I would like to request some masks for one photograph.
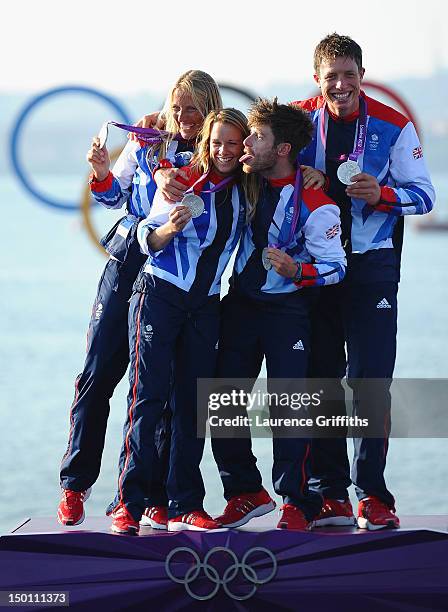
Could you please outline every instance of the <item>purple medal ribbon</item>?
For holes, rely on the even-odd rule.
[[[114,121],[110,121],[107,123],[123,130],[137,134],[142,141],[149,144],[158,144],[164,142],[168,138],[175,140],[180,140],[183,138],[178,134],[173,134],[169,132],[152,128],[146,128],[123,124]]]
[[[201,193],[214,193],[226,187],[229,183],[234,182],[235,178],[234,176],[229,176],[220,181],[220,182],[210,189],[206,190],[201,190]],[[186,190],[185,194],[194,193],[194,187],[203,181],[207,178],[211,171],[211,170],[205,173],[198,179],[197,179],[195,183]]]
[[[367,128],[367,105],[364,99],[361,96],[359,101],[360,107],[360,112],[358,120],[358,128],[355,148],[353,152],[348,156],[349,160],[357,162],[359,157],[363,154],[365,148]]]
[[[359,108],[360,108],[358,120],[358,127],[355,147],[352,153],[348,155],[342,155],[337,159],[340,161],[344,161],[348,158],[349,160],[357,162],[358,158],[364,153],[367,130],[367,105],[364,97],[360,96],[359,99]],[[324,150],[326,149],[326,137],[324,125],[325,123],[325,118],[326,102],[322,108],[320,114],[320,134],[321,140]]]
[[[193,219],[199,218],[204,211],[205,206],[202,197],[194,193],[194,187],[201,183],[203,183],[210,173],[210,171],[208,171],[195,181],[195,183],[187,189],[181,202],[183,204],[189,208]],[[229,176],[222,180],[216,185],[210,189],[201,191],[204,193],[213,193],[220,190],[231,182],[234,182],[234,176]]]
[[[279,248],[282,246],[286,246],[291,243],[293,237],[295,233],[301,210],[302,193],[303,183],[303,178],[301,169],[299,164],[298,166],[295,179],[293,198],[293,210],[294,208],[293,217],[291,223],[290,231],[287,242],[282,245],[279,243],[270,243],[268,246],[272,248]]]

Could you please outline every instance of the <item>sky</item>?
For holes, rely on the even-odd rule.
[[[276,0],[267,3],[251,0],[188,0],[157,4],[148,0],[63,2],[54,0],[21,3],[9,1],[2,8],[2,35],[0,39],[2,66],[0,93],[19,92],[33,93],[47,88],[68,84],[82,84],[122,95],[146,91],[163,92],[184,71],[192,68],[206,70],[220,82],[261,89],[272,83],[302,83],[311,79],[313,50],[318,41],[331,31],[350,35],[363,47],[366,79],[388,81],[405,76],[427,76],[448,65],[448,46],[443,44],[448,13],[444,0],[378,0],[374,1],[301,3],[297,0]]]

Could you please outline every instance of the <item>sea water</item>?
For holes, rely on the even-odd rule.
[[[58,474],[61,459],[66,449],[69,426],[69,412],[74,393],[74,379],[83,367],[87,327],[99,277],[106,261],[87,236],[79,213],[60,213],[26,195],[13,177],[2,175],[0,197],[2,216],[1,237],[0,400],[0,533],[9,530],[26,517],[55,516],[60,495]],[[447,344],[448,262],[448,233],[415,231],[415,219],[407,219],[402,276],[399,294],[399,322],[396,376],[406,378],[448,378]],[[446,439],[392,439],[388,456],[387,481],[397,500],[399,514],[448,514],[447,476],[448,454]],[[116,490],[118,456],[126,410],[127,378],[117,388],[113,397],[101,472],[86,509],[90,516],[103,515]],[[204,506],[212,514],[220,513],[224,504],[219,476],[207,441],[202,467],[207,493]],[[49,175],[40,179],[55,193],[79,200],[85,181],[74,176]],[[272,459],[271,440],[255,439],[254,448],[266,487],[272,493],[270,473]],[[119,213],[99,210],[92,213],[99,234],[112,225]],[[438,190],[438,208],[446,218],[444,208],[448,199],[448,180],[443,176],[433,178]]]

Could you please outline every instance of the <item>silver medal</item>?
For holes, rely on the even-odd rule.
[[[184,196],[181,202],[181,205],[185,206],[190,209],[192,218],[196,218],[200,216],[204,212],[205,206],[203,201],[201,197],[193,193],[189,193]]]
[[[109,122],[104,122],[98,134],[99,144],[99,148],[103,148],[106,144],[108,136],[108,128]]]
[[[361,172],[361,170],[357,162],[352,160],[349,160],[344,162],[338,167],[337,174],[338,177],[341,182],[346,185],[350,185],[353,184],[352,177]]]
[[[270,270],[272,268],[272,264],[268,256],[267,247],[262,250],[262,262],[263,266],[266,270]]]

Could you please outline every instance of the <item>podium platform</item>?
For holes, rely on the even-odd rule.
[[[11,532],[0,537],[0,591],[23,592],[69,593],[69,609],[82,610],[124,610],[169,612],[180,610],[251,610],[275,612],[284,610],[340,612],[398,612],[448,611],[448,516],[402,517],[402,529],[370,532],[353,528],[323,528],[304,533],[274,529],[278,516],[273,513],[250,522],[244,528],[207,532],[184,532],[172,533],[143,528],[138,537],[116,535],[109,532],[110,518],[88,518],[78,527],[61,527],[54,518],[26,519]],[[53,609],[56,605],[33,604],[40,609]]]

